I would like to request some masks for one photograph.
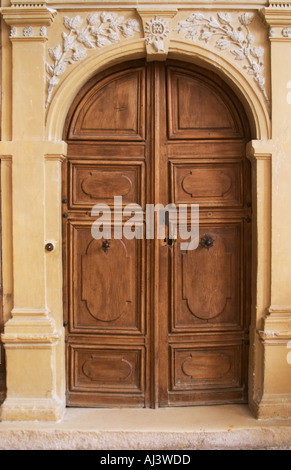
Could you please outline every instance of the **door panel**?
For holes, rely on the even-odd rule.
[[[77,209],[92,209],[93,204],[106,204],[110,206],[114,205],[114,196],[118,195],[122,197],[125,204],[134,203],[144,205],[144,190],[143,186],[144,178],[144,166],[142,162],[114,161],[94,161],[90,162],[81,160],[72,162],[69,169],[70,173],[70,180],[72,183],[70,198],[70,207]]]
[[[143,140],[144,136],[144,129],[145,125],[144,120],[145,81],[144,76],[145,70],[137,68],[130,71],[123,71],[99,81],[86,95],[86,99],[82,101],[77,108],[69,130],[69,139],[84,139],[96,140],[100,139],[121,140]]]
[[[186,203],[190,204],[194,203],[204,207],[219,206],[226,206],[230,207],[242,205],[242,164],[241,160],[226,161],[218,160],[214,163],[205,159],[202,163],[199,161],[189,163],[187,160],[176,160],[170,159],[171,171],[172,200],[177,204]]]
[[[114,348],[86,347],[77,346],[72,349],[72,354],[74,354],[75,374],[73,386],[75,390],[93,390],[111,393],[116,390],[130,391],[134,393],[141,391],[142,383],[141,365],[143,361],[143,352],[141,348],[136,350],[125,348]]]
[[[244,402],[247,398],[247,340],[249,281],[247,277],[250,257],[249,189],[250,179],[249,166],[245,156],[245,148],[237,145],[238,140],[242,145],[244,137],[243,114],[239,105],[235,107],[232,93],[217,78],[183,66],[171,64],[160,72],[160,89],[164,91],[167,108],[160,108],[160,122],[168,122],[160,131],[160,145],[168,150],[159,154],[161,172],[169,172],[168,182],[159,181],[159,199],[164,202],[168,199],[177,206],[181,204],[199,204],[199,243],[196,249],[184,251],[181,247],[182,240],[179,232],[176,243],[160,250],[160,291],[159,314],[160,327],[159,340],[160,361],[164,366],[160,373],[160,406],[177,405],[190,405],[198,403],[221,403]],[[174,140],[181,141],[180,145],[175,145]]]
[[[103,246],[104,240],[93,239],[91,232],[92,223],[84,222],[71,222],[70,227],[70,251],[69,256],[72,261],[72,269],[70,289],[71,293],[70,326],[73,333],[81,332],[85,330],[92,331],[113,331],[119,334],[127,332],[131,334],[140,334],[144,327],[144,301],[142,288],[144,265],[142,258],[143,240],[112,239],[108,241],[109,245],[107,249]]]
[[[173,260],[172,273],[173,283],[175,287],[172,291],[174,295],[172,311],[173,324],[172,331],[188,331],[200,329],[222,329],[226,327],[236,329],[241,327],[241,315],[240,292],[242,271],[240,257],[237,253],[236,248],[240,242],[240,224],[218,224],[210,226],[200,223],[200,240],[204,238],[205,234],[213,239],[213,246],[209,248],[199,245],[196,249],[189,251],[180,249],[180,239],[173,249]]]
[[[241,349],[240,345],[231,344],[222,346],[218,344],[213,345],[189,346],[177,347],[176,345],[171,348],[172,382],[172,391],[185,391],[208,390],[211,388],[232,388],[240,386],[241,378],[239,372],[239,367],[241,360]]]
[[[239,137],[241,134],[241,126],[238,119],[237,113],[233,112],[233,105],[224,93],[221,92],[221,88],[214,82],[210,81],[205,77],[193,72],[172,67],[167,67],[168,91],[168,108],[167,116],[170,139],[193,139],[231,137]]]
[[[243,403],[247,398],[248,329],[250,304],[251,208],[249,163],[245,157],[245,144],[249,139],[247,122],[241,105],[219,77],[196,67],[177,62],[151,63],[141,61],[117,66],[96,76],[80,91],[68,115],[64,137],[68,143],[68,158],[64,166],[63,200],[64,204],[64,301],[67,348],[67,404],[75,406],[169,406],[220,403]],[[179,227],[176,241],[169,238],[161,239],[146,239],[147,204],[161,204],[165,206],[170,204],[199,205],[199,221],[198,246],[192,250],[182,248],[184,234]],[[107,235],[100,239],[92,238],[92,227],[99,217],[92,209],[95,204],[106,204],[108,209],[103,225]],[[132,214],[123,212],[128,204],[139,204],[142,216],[135,228],[139,236],[123,232],[130,222]],[[122,197],[122,208],[115,212],[115,196]],[[189,211],[183,224],[189,228],[191,221]]]

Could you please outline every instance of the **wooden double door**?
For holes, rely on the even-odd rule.
[[[250,305],[251,207],[249,163],[245,156],[245,145],[249,138],[247,121],[242,107],[232,92],[219,77],[203,69],[174,61],[146,63],[142,60],[117,66],[96,76],[79,92],[68,115],[64,137],[68,144],[68,156],[63,173],[64,301],[66,335],[67,387],[67,404],[74,406],[135,406],[148,407],[224,403],[241,403],[247,401],[248,333]],[[147,208],[157,206],[199,207],[199,232],[195,249],[185,249],[185,235],[169,236],[167,223],[164,238],[147,236]],[[105,205],[103,224],[98,227],[104,234],[103,238],[96,237],[91,230],[94,222],[102,220],[92,208],[97,204]],[[188,230],[191,219],[190,209],[182,221]],[[138,213],[137,207],[141,208],[137,223],[132,223]]]

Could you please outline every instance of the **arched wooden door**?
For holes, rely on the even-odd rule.
[[[64,138],[68,143],[68,157],[63,171],[64,269],[64,290],[67,361],[67,404],[74,406],[158,406],[224,403],[241,403],[247,401],[248,330],[250,311],[250,264],[251,214],[250,169],[245,154],[245,146],[250,137],[244,111],[232,92],[219,77],[200,68],[177,62],[153,63],[139,62],[121,64],[93,78],[76,97],[67,119]],[[181,249],[182,238],[178,231],[177,240],[146,239],[146,210],[149,204],[165,206],[169,204],[199,204],[199,245],[193,250]],[[106,204],[111,211],[103,228],[108,231],[104,240],[92,237],[92,223],[99,218],[91,214],[94,204]],[[128,204],[136,204],[142,207],[141,238],[134,231],[131,239],[123,233],[132,215],[121,213]],[[113,210],[116,196],[122,197],[122,210]]]

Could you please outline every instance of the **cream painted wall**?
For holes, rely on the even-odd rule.
[[[164,60],[169,57],[200,64],[217,72],[234,90],[245,106],[252,129],[253,139],[248,146],[248,156],[252,162],[253,182],[253,232],[252,305],[249,405],[256,417],[291,416],[291,364],[287,361],[288,343],[291,339],[291,246],[288,242],[291,234],[291,212],[288,206],[291,195],[291,140],[291,73],[286,65],[291,54],[291,2],[277,3],[224,1],[219,4],[205,1],[180,3],[176,1],[144,2],[72,2],[46,1],[40,5],[31,1],[21,3],[5,0],[1,9],[2,17],[3,87],[1,161],[2,206],[3,298],[5,330],[2,336],[7,358],[7,397],[1,408],[1,419],[6,420],[57,420],[62,417],[65,406],[65,366],[62,300],[61,165],[66,153],[66,145],[62,140],[62,132],[67,111],[78,91],[96,72],[124,60],[145,57],[149,60]],[[120,23],[126,28],[119,31],[114,41],[107,38],[94,47],[77,42],[78,54],[73,57],[64,47],[63,37],[70,32],[63,19],[68,16],[67,25],[79,16],[88,27],[90,15],[109,11],[124,19]],[[231,24],[236,35],[243,34],[253,48],[253,54],[241,48],[238,35],[231,47],[238,53],[231,53],[213,34],[207,41],[187,36],[192,27],[191,20],[193,13],[200,14],[196,18],[197,24],[216,25]],[[157,17],[167,27],[164,36],[158,38],[148,33],[147,23]],[[48,241],[56,247],[51,253],[44,250]],[[64,64],[62,57],[72,60]]]

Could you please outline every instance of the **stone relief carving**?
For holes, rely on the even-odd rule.
[[[47,28],[46,26],[42,26],[40,29],[40,36],[43,37],[47,36]]]
[[[157,17],[147,21],[145,31],[147,44],[151,44],[157,52],[165,52],[164,47],[164,39],[168,37],[169,29],[167,20]]]
[[[14,25],[12,28],[11,26],[10,32],[10,36],[8,37],[12,38],[17,36],[17,29]]]
[[[62,43],[53,48],[49,48],[49,54],[54,64],[46,64],[46,68],[48,75],[48,93],[46,106],[50,103],[52,92],[54,88],[59,82],[59,76],[65,72],[68,64],[72,64],[83,59],[87,54],[87,49],[106,46],[119,41],[122,36],[126,38],[133,36],[135,32],[140,32],[139,23],[134,19],[124,20],[124,17],[111,12],[102,12],[100,13],[92,13],[87,16],[86,21],[86,25],[83,24],[84,20],[78,15],[71,18],[65,16],[63,20],[65,26],[69,32],[62,32]]]
[[[78,15],[71,18],[64,16],[63,23],[67,30],[62,33],[62,41],[53,48],[49,48],[48,52],[52,62],[46,64],[48,87],[46,107],[50,104],[53,90],[59,83],[60,77],[66,70],[68,65],[80,61],[86,57],[88,49],[110,45],[121,40],[122,37],[127,38],[131,37],[140,30],[138,21],[134,19],[124,19],[124,17],[112,12],[89,13],[84,20]],[[237,18],[240,25],[234,26],[233,15],[227,12],[220,12],[208,17],[199,12],[194,12],[184,20],[178,22],[178,24],[173,30],[180,34],[186,33],[185,38],[192,41],[204,41],[207,45],[215,38],[215,46],[222,51],[230,53],[235,60],[242,62],[243,69],[253,77],[264,97],[268,101],[265,85],[264,68],[264,48],[255,44],[255,37],[250,30],[250,26],[254,18],[254,14],[247,12],[240,14]],[[164,41],[169,40],[170,30],[167,19],[155,16],[147,21],[144,28],[145,39],[146,45],[151,45],[156,52],[167,53],[164,49]],[[18,34],[15,28],[11,28],[10,38]],[[40,32],[40,36],[46,36],[47,32],[44,26]],[[289,37],[287,29],[282,34]]]
[[[20,30],[21,29],[14,26],[10,28],[10,33],[9,37],[12,38],[20,37],[25,38],[38,37],[38,33],[31,27],[33,26],[27,26]],[[41,26],[39,30],[39,36],[42,37],[46,37],[47,35],[47,27],[45,26]]]
[[[284,28],[282,31],[282,36],[286,38],[290,38],[291,36],[291,28]]]
[[[27,27],[26,26],[23,30],[23,36],[26,37],[32,37],[33,35],[33,30],[31,26]]]
[[[245,12],[238,17],[240,25],[236,29],[233,25],[232,17],[230,13],[224,12],[208,18],[203,13],[194,13],[184,20],[179,22],[177,27],[173,29],[179,33],[186,33],[186,38],[194,41],[199,40],[208,43],[217,35],[215,46],[222,51],[228,51],[233,55],[235,59],[244,63],[243,67],[249,75],[253,75],[254,79],[262,92],[266,100],[269,100],[265,88],[265,78],[263,77],[264,67],[264,47],[254,46],[255,38],[251,32],[249,27],[253,20],[254,14]]]

